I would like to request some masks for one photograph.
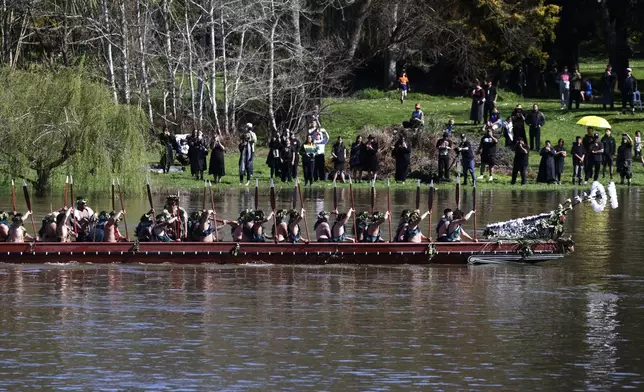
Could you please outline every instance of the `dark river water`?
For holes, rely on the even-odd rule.
[[[254,266],[36,265],[0,264],[0,390],[182,390],[262,390],[486,390],[605,390],[623,388],[644,389],[644,271],[643,262],[644,220],[640,190],[619,190],[620,208],[597,214],[589,207],[580,207],[569,216],[567,227],[577,243],[576,252],[564,259],[535,266],[503,265],[467,267],[293,266]],[[478,199],[479,230],[488,222],[547,211],[574,194],[570,192],[495,191],[480,192]],[[234,218],[242,206],[252,206],[252,192],[217,197],[219,216]],[[306,191],[309,213],[309,227],[317,210],[332,207],[332,192]],[[392,199],[394,214],[414,205],[415,192],[393,192]],[[130,233],[147,204],[143,201],[128,201]],[[439,191],[437,209],[453,206],[454,193]],[[35,208],[38,217],[60,201],[39,200]],[[356,195],[358,209],[369,207],[368,190]],[[184,206],[200,206],[202,195],[186,195]],[[386,210],[386,192],[378,192],[378,209]],[[108,209],[108,200],[90,200],[89,205]],[[349,208],[347,191],[341,194],[340,209]],[[291,192],[284,191],[278,204],[286,206]],[[471,204],[471,194],[463,193],[463,205]],[[268,209],[266,195],[262,193],[262,205]],[[9,201],[3,201],[0,209],[8,209]]]

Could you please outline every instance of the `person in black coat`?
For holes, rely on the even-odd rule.
[[[179,148],[179,146],[174,135],[170,133],[167,127],[164,127],[163,133],[160,134],[159,138],[164,147],[165,153],[161,160],[163,171],[163,173],[168,173],[170,169],[174,162],[174,154]]]
[[[351,146],[350,151],[350,160],[349,164],[351,172],[351,178],[358,182],[362,181],[362,172],[364,169],[364,162],[363,164],[364,156],[364,146],[362,136],[358,135],[355,141]]]
[[[561,177],[564,171],[564,167],[565,159],[567,155],[565,148],[565,144],[564,140],[560,138],[557,144],[553,149],[555,152],[555,176],[557,184],[561,184]]]
[[[213,175],[215,183],[220,183],[223,176],[225,176],[225,157],[224,157],[226,149],[220,141],[219,136],[216,136],[214,141],[211,146],[212,150],[210,158],[209,170],[209,174]]]
[[[206,169],[206,163],[207,149],[206,144],[203,138],[203,132],[195,130],[189,140],[189,150],[188,154],[190,161],[191,169],[191,173],[194,178],[198,180],[203,180],[203,174]]]
[[[606,110],[608,104],[610,104],[610,109],[614,111],[614,92],[615,88],[616,76],[612,69],[612,65],[608,65],[605,72],[602,77],[603,83],[603,110]]]
[[[476,186],[475,165],[475,158],[474,151],[470,143],[465,134],[460,135],[461,140],[460,144],[455,148],[456,153],[461,156],[460,157],[462,165],[464,184],[466,185],[468,181],[468,173],[470,174],[472,181],[473,186]]]
[[[405,183],[407,176],[411,158],[411,145],[409,141],[408,141],[404,132],[400,132],[398,140],[395,143],[393,149],[392,154],[395,159],[396,164],[395,175],[395,181]]]
[[[519,138],[521,138],[526,141],[527,139],[525,128],[526,118],[521,105],[519,103],[511,114],[511,118],[513,126],[513,139],[516,140]]]
[[[488,182],[493,182],[493,170],[496,165],[496,147],[499,140],[495,138],[491,128],[488,128],[485,135],[481,139],[477,153],[481,155],[480,174],[478,178],[480,180],[482,180],[484,175],[486,166],[487,166],[489,174]]]
[[[593,136],[593,142],[590,146],[590,152],[588,156],[589,162],[589,171],[587,174],[588,176],[592,174],[594,182],[598,180],[601,164],[603,160],[604,151],[604,147],[599,138],[599,134],[595,133]]]
[[[485,90],[481,86],[479,82],[477,81],[476,85],[472,92],[472,100],[470,116],[470,120],[472,120],[475,125],[483,122],[484,113],[485,95]]]
[[[373,135],[369,135],[367,139],[367,143],[364,144],[364,148],[365,164],[364,169],[367,170],[368,174],[369,181],[375,181],[378,173],[379,167],[378,148],[379,148],[378,144]]]
[[[593,162],[591,154],[590,148],[594,141],[593,128],[589,127],[588,126],[586,135],[583,136],[582,142],[585,152],[584,168],[585,178],[586,183],[592,176],[592,168]]]
[[[279,176],[279,172],[282,162],[280,158],[281,147],[282,147],[280,142],[279,137],[276,136],[271,139],[268,146],[269,150],[266,162],[270,169],[270,178],[272,179],[275,175]]]
[[[531,150],[536,151],[540,151],[540,139],[541,129],[545,124],[545,116],[540,112],[537,104],[533,104],[533,110],[526,116],[526,122],[529,126],[529,138],[530,136],[529,145]]]
[[[635,112],[633,97],[635,92],[638,88],[636,79],[632,75],[632,71],[630,67],[626,69],[627,74],[621,86],[622,108],[622,114],[626,114],[626,106],[630,105],[631,112],[634,116]]]
[[[584,167],[586,154],[586,150],[583,145],[581,136],[577,136],[571,150],[571,153],[573,161],[573,169],[572,184],[575,185],[575,179],[577,179],[580,186],[582,183],[582,173],[584,173]]]
[[[297,137],[295,133],[291,133],[289,138],[290,144],[291,149],[294,156],[294,162],[292,167],[292,171],[291,175],[293,179],[298,177],[298,169],[300,153],[301,142]]]
[[[280,168],[281,178],[282,182],[291,182],[293,178],[294,165],[296,165],[296,160],[295,158],[298,154],[294,150],[291,144],[291,138],[286,138],[283,142],[280,151],[280,158],[281,170]]]
[[[484,116],[485,123],[489,120],[490,113],[491,114],[496,106],[497,96],[497,88],[493,84],[492,80],[488,80],[485,92]]]
[[[526,183],[527,170],[529,165],[529,150],[525,144],[525,141],[520,138],[516,142],[514,152],[515,150],[514,162],[513,160],[512,178],[511,183],[512,185],[516,184],[517,176],[520,172],[521,178],[521,185],[525,185]]]
[[[602,164],[602,178],[605,178],[606,174],[606,168],[608,165],[609,171],[610,179],[613,180],[613,167],[614,157],[617,148],[615,138],[611,136],[611,129],[605,129],[605,135],[602,137],[601,142],[604,147],[604,154]]]
[[[334,174],[333,181],[336,181],[339,173],[343,184],[345,181],[345,165],[347,152],[345,146],[344,146],[342,137],[338,135],[337,141],[332,147],[332,160],[334,164]]]
[[[545,147],[541,149],[540,153],[541,157],[537,179],[537,183],[545,183],[552,184],[556,182],[555,169],[555,152],[551,145],[551,143],[548,139],[545,144]]]

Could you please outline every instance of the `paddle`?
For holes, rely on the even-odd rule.
[[[270,179],[270,205],[272,210],[273,220],[274,233],[273,237],[274,243],[277,243],[277,233],[276,218],[275,213],[276,207],[275,192],[275,188],[273,179]]]
[[[22,186],[24,195],[28,210],[30,214],[34,236],[34,240],[38,239],[37,238],[37,231],[35,222],[32,209],[32,205],[27,185],[24,179],[22,181]],[[14,196],[15,198],[15,194],[14,192]]]
[[[333,184],[333,205],[334,211],[337,211],[338,200],[337,193],[337,189],[336,182],[334,179]]]
[[[74,197],[73,178],[70,174],[68,177],[69,181],[68,180],[69,184],[70,197],[72,205],[73,205],[75,201]],[[74,205],[72,216],[72,220],[74,232],[78,233],[78,224],[77,226],[75,211],[76,213],[76,208]]]
[[[421,191],[420,184],[420,179],[417,179],[416,197],[415,204],[415,208],[416,210],[420,210],[420,195]]]
[[[179,240],[183,240],[183,236],[184,234],[182,228],[183,228],[181,216],[180,201],[180,191],[178,191],[177,194],[177,225],[176,223],[177,229],[177,233],[176,233]]]
[[[123,221],[125,228],[126,235],[125,237],[128,242],[129,240],[129,235],[126,218],[126,214],[124,204],[124,199],[123,197],[119,179],[117,177],[116,181],[117,183],[120,202],[121,207],[121,211],[123,211]]]
[[[434,186],[433,179],[430,183],[428,202],[428,209],[429,213],[428,220],[428,226],[429,230],[428,232],[428,236],[430,243],[432,240],[432,216],[434,196]]]
[[[474,219],[473,223],[474,227],[474,241],[477,241],[477,216],[476,212],[474,214]],[[476,211],[476,203],[477,205],[476,198],[477,198],[476,191],[476,187],[473,187],[473,199],[472,203],[473,207],[473,211],[475,211]]]
[[[391,208],[391,203],[390,184],[390,180],[388,177],[387,182],[387,204],[388,202],[387,210],[389,213],[388,225],[389,227],[389,242],[392,242],[392,229]]]
[[[146,186],[148,201],[150,206],[150,210],[153,211],[154,209],[153,201],[152,196],[149,176],[150,175],[146,176]],[[156,217],[154,211],[152,214],[152,218],[153,224],[156,224]]]
[[[374,210],[375,202],[375,180],[372,180],[371,184],[370,193],[371,210],[371,214],[373,214]]]
[[[301,209],[304,209],[304,207],[302,195],[301,186],[297,177],[296,180],[296,185],[299,196]],[[305,227],[305,231],[307,239],[307,241],[310,241],[308,226],[306,214],[306,210],[303,215],[303,219]]]
[[[205,180],[204,179],[203,197],[202,207],[202,211],[206,211],[206,207],[207,191],[207,181]]]
[[[460,175],[461,174],[457,175],[456,189],[456,193],[455,198],[457,208],[461,209],[460,208]]]
[[[213,215],[214,215],[213,219],[215,227],[215,241],[219,243],[218,231],[216,227],[216,222],[217,222],[215,205],[213,189],[212,184],[209,180],[208,182],[210,187],[210,191],[211,207],[213,211]]]
[[[354,196],[352,188],[352,180],[350,177],[349,182],[349,188],[351,200],[351,207],[353,211],[352,215],[353,219],[353,227],[354,235],[356,238],[356,242],[358,237],[358,236],[356,220],[356,213],[355,209]]]
[[[259,199],[258,180],[257,178],[256,181],[255,185],[254,204],[254,210],[256,211],[260,208],[258,207],[259,205],[258,203]]]
[[[68,207],[68,192],[69,176],[66,176],[66,178],[64,190],[64,196],[63,201],[65,211]]]
[[[299,182],[297,177],[295,180],[295,183],[292,194],[292,208],[294,211],[297,207],[297,202],[298,194]]]
[[[112,211],[116,211],[115,202],[115,183],[114,179],[112,179],[111,192],[111,209]]]
[[[13,207],[13,211],[14,217],[17,213],[17,206],[15,190],[15,184],[13,179],[12,178],[11,183],[12,199]]]

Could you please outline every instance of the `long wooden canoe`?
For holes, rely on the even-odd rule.
[[[0,243],[0,262],[11,263],[61,263],[78,262],[101,263],[137,263],[150,264],[169,263],[192,264],[208,263],[229,264],[263,263],[274,264],[379,264],[386,265],[409,264],[462,264],[518,262],[533,263],[560,258],[573,250],[572,241],[543,241],[537,242],[497,241],[499,242],[419,243],[320,243],[314,242],[306,244],[240,243],[229,242],[207,243],[184,242],[166,243],[155,242],[151,243],[126,242],[114,243],[46,243],[42,242],[22,243]]]

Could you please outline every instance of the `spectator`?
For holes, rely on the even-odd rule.
[[[282,146],[279,137],[275,136],[271,138],[268,146],[269,148],[268,157],[267,155],[266,163],[270,169],[270,178],[273,179],[275,175],[279,176],[279,171],[281,167],[282,163],[280,156]]]
[[[240,185],[243,183],[244,175],[246,175],[246,186],[250,185],[250,180],[253,175],[253,167],[255,144],[257,141],[257,137],[253,130],[253,126],[252,123],[247,123],[246,127],[241,136],[239,145],[238,147],[240,152],[239,167]]]
[[[603,81],[603,110],[606,110],[607,104],[610,104],[610,109],[614,111],[614,95],[616,80],[616,74],[612,71],[612,67],[609,63],[602,77]]]
[[[408,128],[414,129],[418,129],[423,128],[424,124],[424,113],[422,112],[420,104],[416,102],[415,109],[412,113],[409,122],[403,122],[403,127]]]
[[[576,66],[571,78],[572,93],[568,102],[568,109],[571,110],[572,108],[573,99],[575,102],[575,108],[579,109],[580,104],[580,100],[583,100],[583,96],[582,85],[583,80],[579,70],[579,66]]]
[[[581,95],[582,101],[586,101],[591,102],[593,101],[593,90],[592,85],[590,79],[585,79],[584,82],[584,88],[585,90],[583,94]]]
[[[481,180],[484,178],[484,174],[486,166],[487,166],[489,172],[489,176],[488,181],[491,182],[493,181],[493,169],[495,165],[496,151],[496,146],[498,141],[492,133],[491,129],[487,129],[486,134],[481,139],[477,153],[481,155],[480,175],[477,179]]]
[[[450,153],[452,149],[452,142],[450,141],[448,132],[444,132],[442,138],[437,141],[436,146],[438,153],[437,160],[438,158],[438,181],[450,181],[450,176],[449,172],[450,164]]]
[[[494,106],[491,111],[489,115],[489,119],[486,123],[486,126],[488,126],[492,127],[493,131],[494,132],[495,132],[501,128],[503,124],[503,120],[501,114],[499,110],[496,106]]]
[[[292,182],[293,177],[294,167],[296,164],[296,157],[298,154],[294,150],[291,144],[291,138],[286,138],[283,145],[282,144],[280,153],[281,165],[281,170],[280,170],[282,182]]]
[[[530,138],[529,145],[531,150],[536,151],[540,151],[540,139],[541,129],[544,124],[545,126],[545,116],[540,112],[537,104],[533,104],[533,110],[526,116],[526,122],[529,126],[529,134]]]
[[[363,147],[362,136],[358,135],[355,141],[351,146],[350,153],[350,162],[351,178],[355,179],[359,183],[362,179],[362,174],[361,155],[364,148]]]
[[[513,164],[511,185],[517,184],[516,183],[517,176],[520,172],[521,178],[521,185],[525,185],[526,181],[527,171],[529,163],[529,151],[523,139],[519,138],[515,146],[515,154]]]
[[[518,138],[522,138],[523,140],[527,140],[525,129],[525,124],[526,118],[521,105],[518,104],[512,113],[511,118],[513,126],[513,136],[514,140],[518,140]]]
[[[474,125],[481,124],[483,121],[485,98],[485,90],[481,87],[480,82],[477,81],[475,87],[472,91],[472,102],[470,115],[470,119]]]
[[[497,88],[493,84],[493,83],[490,79],[487,83],[485,94],[484,115],[485,123],[491,118],[489,116],[493,113],[493,109],[496,108],[497,94]]]
[[[589,174],[592,169],[593,178],[594,182],[598,180],[600,167],[603,160],[604,150],[603,145],[599,139],[599,134],[595,133],[593,136],[593,142],[590,146],[590,163]]]
[[[409,80],[406,73],[404,71],[398,79],[399,85],[399,89],[401,94],[400,98],[401,104],[404,104],[404,100],[407,96],[407,92],[409,88]]]
[[[622,185],[624,184],[624,180],[627,179],[629,187],[631,185],[633,156],[633,141],[628,134],[624,133],[622,136],[622,141],[620,146],[617,152],[617,170],[620,175]]]
[[[575,179],[576,177],[580,186],[582,183],[582,173],[585,172],[584,167],[585,158],[586,154],[586,150],[583,145],[581,136],[577,136],[571,150],[571,153],[573,161],[573,169],[572,184],[575,185]]]
[[[555,179],[557,184],[561,184],[561,179],[564,169],[565,158],[567,154],[565,148],[565,144],[564,140],[560,138],[557,144],[553,149],[555,153]]]
[[[291,177],[297,179],[298,175],[299,155],[301,144],[300,140],[297,138],[295,133],[290,133],[290,147],[292,151],[294,161],[293,161]]]
[[[366,171],[367,169],[369,181],[376,181],[377,173],[379,169],[378,152],[378,144],[373,135],[368,135],[367,142],[364,146],[365,165],[363,167]]]
[[[207,148],[201,131],[194,130],[189,142],[189,150],[188,155],[190,160],[191,172],[192,175],[195,179],[203,181],[203,174],[206,169],[206,164]]]
[[[317,151],[317,146],[314,142],[311,134],[308,134],[305,143],[301,146],[300,153],[302,157],[302,163],[304,175],[305,187],[307,184],[312,185],[313,183],[315,168],[315,159]]]
[[[593,128],[589,127],[587,129],[587,133],[582,140],[582,145],[584,146],[585,154],[584,164],[585,180],[585,184],[592,176],[592,157],[591,153],[590,148],[593,143],[594,138],[593,133]]]
[[[211,153],[209,165],[209,174],[213,175],[215,183],[220,183],[223,176],[225,176],[225,152],[226,150],[220,140],[220,136],[216,135],[214,141],[211,146],[212,151]]]
[[[604,148],[604,154],[602,162],[602,178],[605,178],[606,172],[607,165],[609,169],[609,174],[611,181],[613,178],[613,158],[616,152],[617,148],[615,138],[611,136],[611,129],[609,128],[605,130],[605,135],[602,137],[601,142]]]
[[[468,171],[471,176],[473,186],[476,186],[475,165],[474,152],[470,143],[467,139],[465,133],[460,135],[461,140],[460,144],[456,149],[457,154],[461,154],[461,158],[463,173],[464,183],[466,186],[468,177]]]
[[[449,134],[450,139],[455,129],[454,128],[455,124],[454,119],[449,119],[447,125],[446,123],[445,132],[446,130]]]
[[[555,175],[555,160],[554,158],[555,154],[554,150],[551,145],[551,141],[547,140],[544,147],[540,152],[541,158],[539,169],[537,177],[537,183],[545,183],[552,184],[556,182]]]
[[[512,118],[510,115],[503,123],[502,127],[502,131],[505,141],[505,147],[511,147],[513,143],[513,125]]]
[[[394,145],[392,154],[395,159],[396,164],[395,175],[395,181],[405,183],[407,176],[411,158],[411,145],[408,141],[404,132],[400,132],[398,140],[396,141]]]
[[[570,95],[570,75],[568,72],[568,68],[564,66],[563,72],[558,76],[559,80],[559,90],[560,96],[561,110],[564,110],[568,104],[569,99]]]
[[[315,157],[315,164],[313,176],[313,181],[324,181],[326,178],[325,167],[326,169],[325,156],[325,147],[329,140],[329,135],[325,129],[321,128],[318,133],[314,133],[314,143],[317,147],[317,151]]]
[[[338,135],[337,141],[332,147],[332,160],[334,163],[334,172],[335,170],[333,181],[336,181],[339,172],[343,183],[345,182],[345,171],[346,151],[346,147],[344,146],[342,137]]]
[[[633,97],[635,92],[638,88],[636,79],[632,75],[632,71],[630,67],[626,69],[627,74],[626,77],[622,83],[621,89],[622,103],[622,114],[626,114],[626,106],[630,104],[631,112],[634,116],[635,112]]]
[[[163,173],[169,173],[169,171],[174,162],[174,153],[179,147],[175,136],[168,130],[167,126],[164,126],[163,133],[160,134],[159,138],[164,147],[164,154],[161,160],[161,165],[163,169]]]
[[[320,127],[318,120],[314,117],[314,119],[310,122],[310,126],[307,132],[308,134],[312,135],[314,141],[315,139],[316,141],[317,134],[319,133]]]
[[[635,160],[642,163],[643,166],[644,164],[644,158],[642,152],[642,142],[641,133],[640,131],[636,131],[634,140]]]

